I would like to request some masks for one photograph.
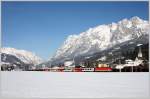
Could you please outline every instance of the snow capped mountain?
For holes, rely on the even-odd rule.
[[[136,16],[129,19],[124,19],[118,22],[119,23],[114,23],[106,25],[100,25],[93,28],[88,29],[87,31],[83,32],[78,35],[70,35],[63,44],[57,51],[53,58],[53,60],[63,59],[67,57],[68,58],[72,58],[79,55],[88,55],[93,54],[97,52],[103,51],[112,47],[118,44],[131,40],[136,39],[144,35],[149,35],[150,31],[149,26],[150,28],[150,23],[149,25],[148,21],[140,19],[140,18]],[[147,36],[146,36],[147,38],[149,37]]]
[[[7,48],[1,48],[1,53],[9,55],[13,55],[14,56],[26,64],[36,64],[34,65],[41,63],[42,61],[42,59],[37,56],[33,53],[28,51],[23,50],[19,50],[14,48],[5,47]]]

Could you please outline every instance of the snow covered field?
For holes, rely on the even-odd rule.
[[[113,97],[148,97],[149,95],[149,73],[108,73],[102,72],[104,73],[98,72],[86,72],[82,73],[72,72],[31,72],[24,71],[26,72],[1,72],[1,94],[2,96],[11,97],[39,97],[46,98],[44,97],[57,98],[87,98],[94,98]]]

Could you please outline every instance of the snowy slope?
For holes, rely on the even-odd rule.
[[[65,73],[59,72],[33,72],[29,72],[25,71],[27,72],[1,72],[1,94],[3,97],[30,98],[109,98],[134,98],[141,97],[141,99],[150,97],[149,96],[149,73],[143,72],[139,73],[133,72],[135,73],[110,73],[112,72],[106,73],[97,73],[83,72],[85,73],[79,72],[63,72]]]
[[[102,51],[112,47],[118,44],[134,39],[138,38],[144,35],[148,35],[150,31],[149,26],[150,28],[148,21],[140,19],[140,18],[136,16],[129,19],[124,19],[118,22],[119,23],[114,23],[106,25],[100,25],[96,27],[88,29],[87,31],[83,32],[78,35],[72,35],[68,36],[68,37],[64,43],[57,51],[53,58],[54,60],[57,59],[61,59],[67,57],[72,58],[79,55],[84,55],[93,54],[93,53]]]
[[[19,50],[14,48],[4,47],[6,48],[1,48],[1,53],[7,54],[8,55],[12,55],[16,57],[26,64],[37,64],[41,63],[42,59],[37,56],[33,53],[28,51],[23,50]]]

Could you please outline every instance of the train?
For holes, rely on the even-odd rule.
[[[79,68],[75,67],[67,68],[62,67],[58,68],[48,68],[37,70],[34,71],[45,71],[58,72],[111,72],[112,70],[112,68],[110,67],[99,67],[91,68],[87,68],[83,67],[85,68],[81,67]]]

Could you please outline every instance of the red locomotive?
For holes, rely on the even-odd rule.
[[[93,70],[96,72],[105,71],[112,71],[112,68],[108,67],[97,67]]]

